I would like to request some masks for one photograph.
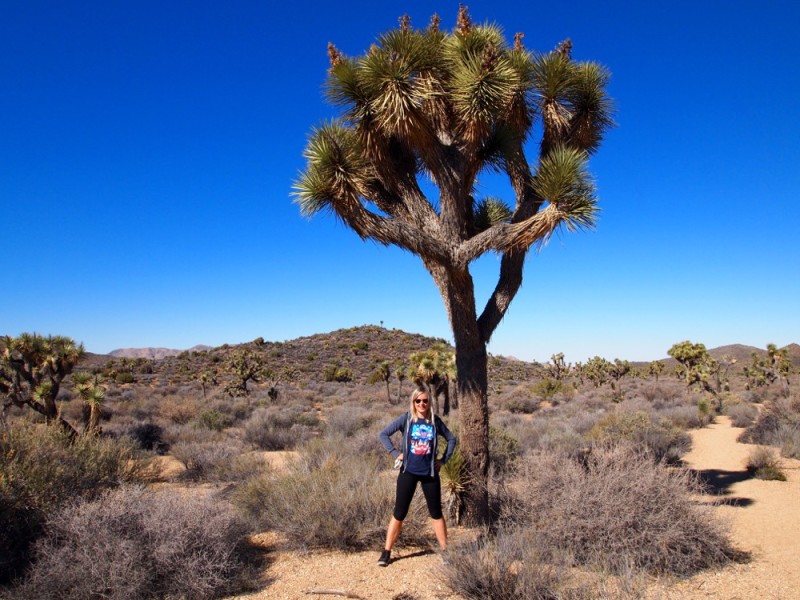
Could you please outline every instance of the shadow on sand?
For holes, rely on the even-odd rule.
[[[392,563],[400,561],[406,559],[435,554],[434,550],[421,550],[419,551],[411,552],[407,554],[399,555],[392,555],[391,561]]]
[[[740,507],[748,506],[753,504],[753,500],[748,498],[736,497],[727,497],[731,492],[731,488],[734,484],[754,478],[753,474],[748,471],[728,471],[716,469],[706,469],[704,470],[692,470],[706,489],[708,494],[717,496],[723,504]]]

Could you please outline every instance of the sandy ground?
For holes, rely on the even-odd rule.
[[[789,600],[800,599],[800,460],[782,459],[786,482],[768,481],[747,478],[745,468],[749,454],[756,446],[737,443],[736,439],[743,429],[731,427],[728,417],[718,417],[715,423],[703,429],[693,432],[693,450],[684,458],[690,467],[702,472],[717,483],[725,503],[714,510],[729,523],[732,540],[739,548],[751,552],[752,558],[748,564],[738,564],[716,572],[703,573],[670,587],[667,598],[682,599],[707,598],[734,600]]]
[[[800,600],[800,461],[783,460],[788,482],[764,481],[749,478],[745,468],[748,456],[754,447],[735,442],[742,429],[731,427],[728,417],[718,417],[717,422],[704,429],[692,432],[693,448],[685,459],[689,467],[699,471],[715,485],[725,502],[713,509],[729,524],[732,539],[738,548],[753,554],[750,561],[669,584],[658,582],[649,587],[648,597],[653,599],[686,600],[701,598],[733,600]],[[425,549],[416,548],[396,550],[393,564],[386,568],[376,567],[379,550],[371,552],[316,552],[308,554],[280,551],[280,541],[265,534],[260,541],[269,550],[270,562],[264,575],[267,585],[261,592],[236,597],[240,600],[275,600],[355,598],[370,600],[459,600],[460,596],[451,593],[435,574],[441,563],[437,555]],[[456,529],[451,531],[452,542],[470,533]],[[697,499],[702,502],[713,502],[715,497],[710,496]]]

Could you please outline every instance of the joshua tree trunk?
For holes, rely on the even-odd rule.
[[[441,292],[451,322],[455,343],[457,380],[456,385],[460,400],[459,417],[460,448],[464,458],[467,480],[471,483],[467,487],[463,505],[464,509],[462,516],[466,523],[488,523],[488,478],[489,464],[488,441],[488,387],[486,342],[483,338],[478,322],[474,298],[474,286],[468,269],[458,271],[439,269],[430,269]]]

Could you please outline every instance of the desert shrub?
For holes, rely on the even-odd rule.
[[[780,449],[782,457],[800,459],[800,428],[785,428],[780,431],[778,438],[780,445]]]
[[[313,431],[309,426],[301,424],[303,420],[302,413],[296,410],[283,410],[268,408],[261,408],[256,410],[244,424],[244,441],[262,450],[280,450],[291,449],[299,445],[313,436]]]
[[[685,386],[679,385],[672,385],[665,382],[660,382],[649,385],[643,386],[636,391],[653,406],[657,410],[661,409],[662,407],[672,405],[685,394]]]
[[[134,455],[131,444],[116,440],[81,436],[71,442],[64,432],[54,427],[35,426],[22,422],[0,430],[0,549],[0,583],[19,575],[30,559],[30,546],[42,533],[45,518],[60,505],[76,497],[93,498],[105,489],[116,486],[123,481],[137,481],[141,472],[132,459]]]
[[[347,438],[367,429],[376,421],[376,414],[367,408],[350,404],[333,407],[326,415],[326,423],[325,432],[327,437],[331,438],[342,437]]]
[[[513,397],[505,402],[505,409],[512,413],[530,414],[535,412],[539,406],[538,400],[528,397]]]
[[[748,427],[739,437],[739,441],[746,443],[777,446],[781,448],[783,456],[800,458],[800,440],[800,399],[794,395],[788,398],[781,398],[766,405],[754,423]]]
[[[233,472],[230,468],[233,460],[242,452],[241,444],[221,437],[217,439],[206,441],[180,441],[173,444],[171,450],[171,455],[185,465],[186,471],[182,474],[183,478],[195,480],[202,479],[212,481],[229,481]]]
[[[196,400],[188,398],[172,395],[168,395],[163,398],[159,405],[158,409],[159,415],[175,424],[185,424],[192,420],[198,412],[198,404]]]
[[[130,427],[127,434],[137,443],[140,448],[156,452],[159,454],[165,454],[169,449],[169,444],[163,440],[164,432],[163,427],[151,422],[143,422]]]
[[[378,439],[379,428],[373,425],[371,428],[360,431],[338,442],[343,453],[358,457],[367,456],[378,461],[378,464],[385,467],[386,469],[390,469],[394,461],[390,454],[388,454]]]
[[[262,528],[282,532],[293,547],[304,548],[360,549],[380,546],[385,536],[386,528],[394,503],[394,473],[374,474],[381,469],[378,460],[370,456],[359,456],[356,461],[352,455],[342,455],[338,446],[319,440],[310,444],[299,460],[291,464],[288,473],[281,475],[260,475],[241,485],[234,493],[234,502]],[[415,500],[404,526],[401,541],[405,543],[424,543],[430,536],[423,534],[423,520],[419,513],[427,514],[423,504]]]
[[[324,381],[329,382],[335,382],[344,383],[352,381],[353,377],[353,373],[351,369],[346,367],[342,367],[338,365],[333,364],[328,366],[324,369],[323,376]]]
[[[562,381],[546,378],[536,383],[532,388],[532,393],[539,398],[547,400],[552,398],[557,394],[565,391],[567,388],[566,384]]]
[[[121,393],[119,393],[119,397],[120,401],[125,402],[131,402],[137,399],[137,392],[133,389],[128,389],[126,390],[116,390]],[[106,395],[108,400],[109,394]]]
[[[701,569],[729,562],[736,554],[709,507],[696,506],[690,495],[698,490],[697,481],[689,471],[657,463],[630,444],[595,449],[581,461],[556,455],[540,453],[529,458],[521,471],[520,500],[524,510],[504,517],[536,531],[540,545],[554,555],[571,556],[576,564],[600,566],[617,574],[633,569],[662,574],[688,575]]]
[[[601,418],[588,434],[589,438],[596,443],[605,444],[626,441],[634,444],[650,452],[655,460],[673,463],[678,461],[691,447],[691,439],[688,434],[674,427],[654,421],[647,412],[631,412],[619,411],[608,414]]]
[[[198,414],[195,420],[197,426],[219,432],[233,425],[233,418],[226,414],[216,410],[207,410]]]
[[[567,420],[543,419],[531,423],[526,427],[519,429],[518,437],[524,453],[543,451],[551,452],[568,456],[576,456],[585,452],[589,443],[583,435],[572,428]]]
[[[498,427],[490,426],[489,431],[489,451],[491,458],[490,463],[496,474],[500,475],[507,472],[516,462],[520,455],[520,442],[505,430]]]
[[[135,382],[135,378],[132,372],[122,372],[117,374],[114,378],[115,383],[120,384],[130,384]]]
[[[203,599],[217,597],[241,589],[246,562],[242,559],[242,538],[247,532],[243,522],[229,505],[209,498],[192,496],[169,490],[147,491],[137,488],[123,488],[105,494],[93,501],[84,501],[66,506],[55,514],[48,524],[48,533],[36,546],[37,561],[16,594],[20,599],[53,598],[82,600],[88,598],[128,599],[169,598]]]
[[[471,543],[452,548],[449,552],[451,556],[443,568],[444,576],[449,587],[458,594],[469,600],[545,600],[554,599],[575,600],[592,598],[588,590],[570,586],[568,571],[563,564],[559,564],[550,557],[545,557],[530,536],[517,529],[499,531],[495,537],[483,537]]]
[[[741,403],[728,404],[723,412],[731,418],[731,422],[734,427],[740,427],[745,428],[749,426],[754,422],[758,415],[758,409],[754,406],[752,404],[739,402]]]
[[[657,415],[664,423],[668,423],[676,428],[684,430],[702,428],[709,424],[712,420],[712,416],[710,412],[701,412],[697,406],[691,406],[683,405],[664,408],[658,411]]]
[[[756,478],[764,480],[771,480],[786,481],[787,478],[781,469],[782,466],[778,457],[773,449],[763,447],[759,447],[752,450],[748,458],[747,468]]]

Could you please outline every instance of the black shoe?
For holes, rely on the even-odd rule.
[[[381,554],[377,564],[382,567],[388,566],[390,562],[390,558],[391,550],[384,550]]]

